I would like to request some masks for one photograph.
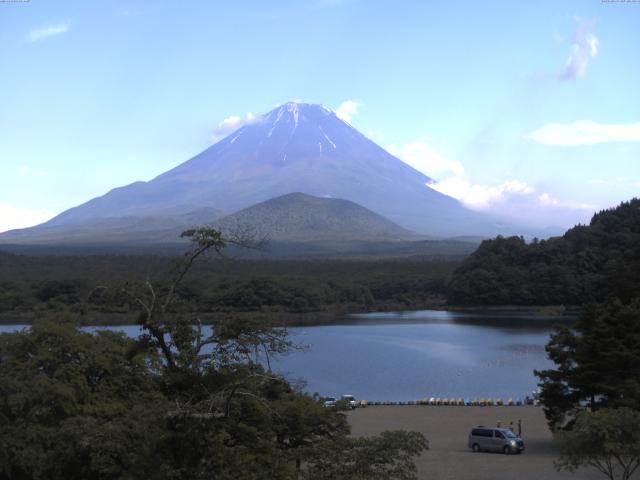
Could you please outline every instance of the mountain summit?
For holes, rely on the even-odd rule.
[[[290,102],[280,106],[239,129],[193,158],[147,182],[138,182],[112,190],[106,194],[64,212],[41,227],[59,227],[122,217],[138,218],[181,216],[203,208],[211,208],[229,214],[267,200],[294,192],[300,192],[319,197],[344,199],[357,203],[405,228],[424,234],[439,236],[470,235],[493,235],[500,232],[500,226],[487,217],[467,209],[459,202],[428,187],[430,179],[387,152],[342,120],[332,110],[320,105]]]

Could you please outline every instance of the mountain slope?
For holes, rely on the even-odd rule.
[[[246,125],[198,155],[148,182],[138,182],[112,190],[106,194],[62,213],[45,224],[22,232],[23,239],[45,228],[86,224],[108,218],[178,217],[200,208],[212,208],[228,212],[234,212],[260,202],[293,192],[300,192],[320,197],[332,197],[353,201],[412,231],[435,236],[478,235],[484,236],[514,232],[493,219],[467,209],[459,202],[428,187],[429,178],[393,156],[368,139],[325,107],[311,104],[287,103],[258,118],[255,122]],[[6,236],[0,234],[0,241],[6,241]]]
[[[68,245],[149,244],[175,243],[180,239],[180,235],[184,230],[198,225],[209,224],[223,216],[222,212],[212,208],[203,208],[181,215],[173,215],[170,211],[167,215],[147,216],[114,216],[102,218],[89,218],[83,221],[71,223],[55,224],[47,223],[37,227],[10,231],[0,235],[0,243],[31,245],[45,244],[56,245]]]
[[[254,205],[219,220],[215,225],[223,231],[230,231],[247,227],[251,228],[260,236],[268,236],[271,240],[308,242],[309,241],[339,241],[363,240],[376,241],[417,240],[418,236],[379,215],[355,203],[340,199],[320,198],[300,193],[292,193]]]

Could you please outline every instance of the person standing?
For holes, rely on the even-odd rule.
[[[518,430],[518,436],[521,437],[522,433],[522,428],[521,419],[518,419],[518,424],[517,422]]]

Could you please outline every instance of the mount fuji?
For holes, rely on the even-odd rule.
[[[241,128],[189,160],[147,182],[138,182],[114,189],[102,196],[70,209],[41,225],[0,235],[1,243],[52,243],[109,241],[102,227],[118,233],[118,241],[166,241],[187,224],[208,223],[258,203],[295,192],[320,197],[346,200],[360,205],[410,231],[434,237],[471,236],[489,236],[514,230],[483,214],[467,209],[459,202],[430,188],[431,179],[398,159],[367,138],[329,109],[321,105],[291,102],[282,105]]]

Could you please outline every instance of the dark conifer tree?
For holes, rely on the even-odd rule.
[[[549,424],[554,429],[569,425],[578,412],[585,409],[596,410],[602,407],[628,407],[640,410],[640,298],[625,304],[617,299],[587,307],[573,329],[565,326],[557,328],[546,348],[550,358],[558,367],[536,372],[541,381],[541,398]]]

